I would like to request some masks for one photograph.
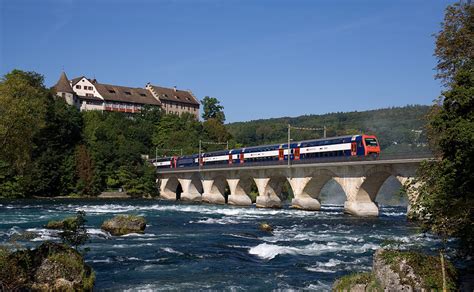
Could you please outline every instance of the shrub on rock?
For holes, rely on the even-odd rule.
[[[76,217],[68,217],[62,220],[52,220],[47,223],[44,227],[48,229],[53,229],[58,230],[63,229],[65,225],[71,225],[76,219]]]
[[[140,216],[132,215],[118,215],[111,219],[104,221],[100,228],[106,231],[113,235],[118,236],[127,234],[132,233],[144,233],[146,225],[146,221],[144,217]]]

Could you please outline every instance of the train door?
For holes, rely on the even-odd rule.
[[[351,141],[351,156],[356,156],[357,152],[357,142],[353,141],[352,143]]]
[[[199,161],[199,165],[202,166],[204,165],[203,157],[201,155],[198,160]]]
[[[278,154],[279,160],[284,160],[284,150],[285,149],[281,148],[279,150],[279,156]]]
[[[228,162],[230,164],[234,163],[233,162],[233,158],[231,157],[234,155],[230,154],[229,153]]]
[[[300,148],[298,147],[294,149],[294,158],[295,160],[299,160],[300,158]]]
[[[171,168],[177,168],[177,158],[178,157],[174,156],[172,158],[171,164]]]
[[[240,162],[241,164],[244,163],[244,153],[242,153],[244,152],[240,153]]]

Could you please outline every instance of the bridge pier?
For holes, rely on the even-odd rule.
[[[292,200],[292,207],[298,209],[314,211],[320,210],[321,205],[318,199],[313,197],[305,191],[306,187],[313,178],[309,177],[298,177],[296,178],[292,178],[288,179],[293,191],[294,197]]]
[[[346,194],[347,199],[344,204],[344,208],[345,212],[353,215],[360,216],[379,216],[379,211],[378,206],[373,202],[367,192],[362,186],[366,181],[366,177],[362,176],[348,177],[344,176],[342,177],[336,177],[334,178],[341,186]],[[378,185],[377,192],[380,187]]]
[[[276,191],[280,191],[281,193],[281,188],[276,190],[270,186],[270,178],[254,178],[257,187],[259,192],[259,194],[256,200],[256,207],[263,208],[281,208],[281,199],[277,196]]]
[[[407,212],[407,217],[410,219],[415,219],[419,217],[420,216],[419,211],[414,207],[416,202],[418,198],[418,189],[421,185],[421,184],[417,182],[417,183],[409,185],[408,185],[413,178],[414,177],[397,176],[396,177],[399,181],[405,188],[407,195],[408,199]]]
[[[237,179],[227,179],[227,182],[229,186],[230,190],[230,194],[228,198],[228,204],[238,206],[251,206],[252,202],[250,198],[247,194],[247,192],[250,192],[250,186],[244,185],[239,185],[240,182],[240,184],[244,184],[243,180]]]
[[[203,191],[202,197],[202,201],[207,203],[214,204],[225,204],[224,191],[225,187],[219,179],[204,179],[202,182],[204,193]]]
[[[170,178],[162,178],[160,182],[160,198],[164,199],[165,200],[175,200],[177,199],[176,190],[179,183],[177,179],[174,177]]]
[[[192,178],[180,178],[179,181],[182,187],[183,191],[180,196],[181,201],[200,202],[201,200],[201,195],[195,184]]]

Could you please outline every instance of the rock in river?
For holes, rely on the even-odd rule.
[[[273,231],[273,227],[269,224],[265,222],[261,223],[260,222],[259,229],[262,231],[271,232]]]
[[[35,249],[31,250],[20,250],[12,252],[4,248],[0,249],[0,290],[11,291],[85,291],[92,291],[95,279],[95,275],[93,271],[89,266],[85,264],[82,255],[75,250],[63,244],[49,242],[45,242]]]
[[[130,215],[119,215],[111,219],[104,221],[101,228],[106,231],[113,235],[118,236],[127,234],[132,233],[144,233],[146,225],[146,221],[144,217],[140,216]]]

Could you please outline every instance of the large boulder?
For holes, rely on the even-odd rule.
[[[443,287],[443,281],[441,261],[439,256],[431,256],[413,251],[405,251],[384,249],[380,249],[375,252],[373,260],[373,268],[372,272],[366,273],[357,273],[344,276],[336,280],[333,286],[333,291],[442,291]],[[448,291],[456,291],[456,271],[453,265],[445,259],[446,285]]]
[[[441,290],[443,289],[443,281],[441,261],[439,256],[432,256],[413,251],[405,251],[385,249],[380,249],[375,252],[373,260],[373,272],[376,279],[386,291],[402,291]],[[456,271],[453,265],[449,261],[445,259],[446,282],[448,291],[456,290]]]
[[[65,245],[57,243],[48,242],[41,244],[38,248],[31,250],[21,250],[14,252],[10,252],[4,249],[0,250],[0,290],[12,291],[16,290],[52,291],[92,291],[95,279],[95,275],[93,271],[89,266],[85,264],[82,255],[75,250]]]
[[[140,216],[130,215],[118,215],[111,219],[104,221],[101,227],[103,230],[108,232],[113,235],[118,236],[127,234],[132,233],[144,233],[146,225],[146,221],[144,217]]]

